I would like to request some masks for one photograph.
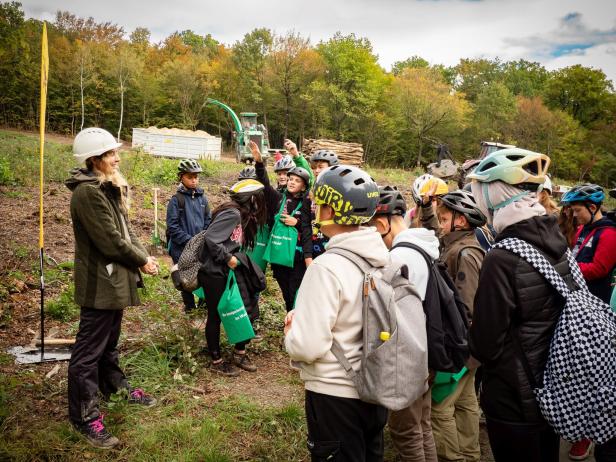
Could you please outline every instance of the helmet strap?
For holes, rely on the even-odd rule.
[[[323,226],[331,225],[335,223],[333,219],[325,220],[321,220],[320,215],[321,210],[321,206],[317,205],[316,211],[315,214],[315,221],[314,226],[318,229],[319,229]]]
[[[593,213],[588,202],[584,202],[584,205],[590,214],[591,215],[591,219],[588,225],[592,224],[594,222],[596,215],[599,210],[599,206],[596,206],[596,209]]]

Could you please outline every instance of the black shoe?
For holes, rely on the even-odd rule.
[[[209,368],[214,372],[225,376],[234,377],[239,376],[239,370],[229,363],[225,361],[223,361],[216,363],[212,362]]]
[[[103,413],[96,418],[84,423],[75,423],[73,424],[76,430],[80,432],[93,447],[104,449],[111,449],[118,445],[120,441],[109,433],[106,429],[103,423]]]
[[[129,393],[128,400],[129,404],[137,404],[142,405],[148,407],[152,407],[157,403],[156,399],[151,396],[147,394],[140,388],[133,388]]]
[[[251,372],[257,372],[257,367],[249,358],[247,353],[241,354],[233,353],[233,363],[240,368],[246,371]]]

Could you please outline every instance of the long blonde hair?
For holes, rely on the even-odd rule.
[[[557,215],[561,212],[558,206],[551,196],[546,190],[542,190],[538,195],[538,199],[540,204],[545,208],[547,215]]]
[[[130,189],[127,181],[123,175],[121,174],[119,170],[115,170],[110,174],[106,174],[95,167],[94,158],[102,162],[103,157],[112,151],[109,151],[98,156],[86,159],[86,167],[95,174],[99,185],[108,182],[119,189],[121,194],[120,207],[125,214],[128,214],[130,207]]]

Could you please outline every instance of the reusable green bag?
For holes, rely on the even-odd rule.
[[[217,307],[229,344],[236,344],[253,338],[255,334],[244,305],[234,272],[230,269],[225,289]]]
[[[204,292],[202,287],[199,287],[191,293],[196,296],[201,300],[204,300],[205,298]]]
[[[459,382],[468,370],[465,366],[457,373],[451,373],[436,371],[435,380],[433,385],[431,394],[432,400],[438,403],[442,402],[446,398],[454,392],[457,387]]]
[[[286,194],[284,194],[280,209],[274,220],[274,224],[272,228],[269,241],[262,258],[270,263],[293,268],[298,237],[298,232],[296,227],[286,225],[279,219],[286,202]],[[290,215],[293,215],[302,205],[301,200],[295,209]]]
[[[253,248],[245,252],[265,273],[268,261],[263,258],[269,241],[270,235],[270,229],[267,224],[259,228],[255,239],[255,243]]]

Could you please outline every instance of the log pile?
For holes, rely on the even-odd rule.
[[[349,165],[360,166],[362,165],[364,152],[361,143],[355,143],[343,142],[327,139],[303,139],[302,152],[308,156],[319,150],[328,150],[336,153],[340,161],[340,163]]]

